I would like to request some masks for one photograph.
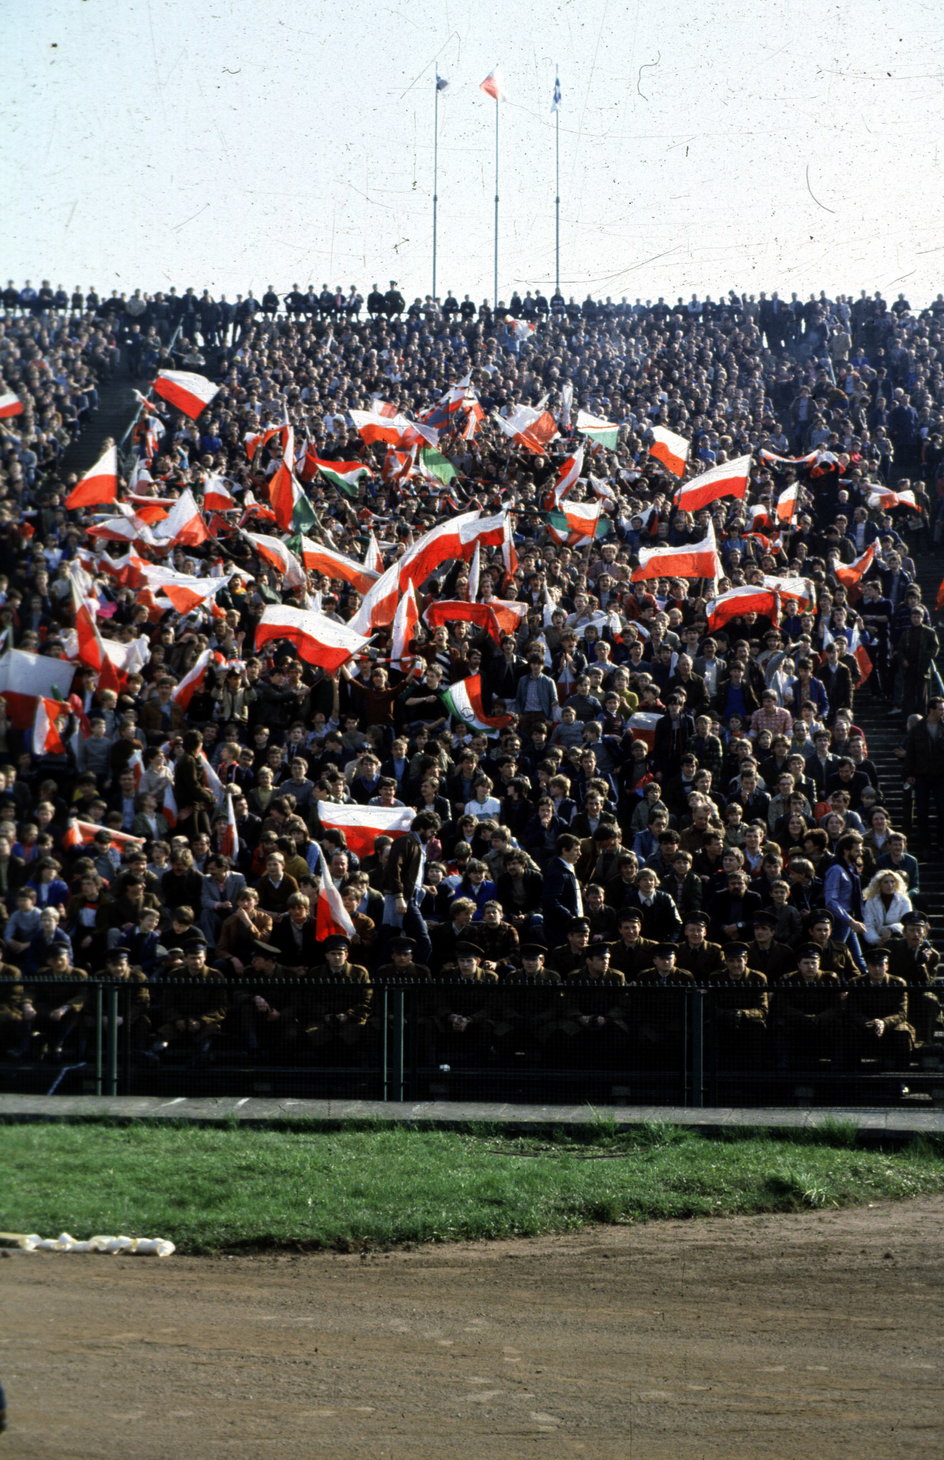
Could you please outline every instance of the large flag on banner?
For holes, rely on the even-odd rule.
[[[675,502],[676,509],[695,512],[717,500],[725,498],[743,499],[746,494],[752,462],[750,455],[745,455],[715,467],[689,480],[679,487]]]
[[[222,386],[215,385],[201,374],[179,371],[160,371],[151,387],[155,393],[192,419],[196,419],[217,395]]]
[[[65,506],[69,510],[112,502],[117,499],[118,471],[117,446],[111,445],[103,454],[93,467],[85,473],[65,499]]]
[[[860,581],[874,560],[876,548],[874,541],[865,551],[850,564],[846,565],[837,565],[834,571],[836,579],[848,590]]]
[[[659,425],[652,425],[651,429],[653,440],[648,452],[665,467],[669,472],[678,477],[683,477],[689,456],[690,444],[686,439]]]
[[[24,407],[19,397],[12,391],[0,392],[0,419],[7,419],[23,413]]]
[[[439,697],[450,714],[470,728],[488,733],[496,733],[511,722],[510,715],[489,716],[485,713],[482,696],[481,676],[477,674],[456,682],[440,693]]]
[[[522,405],[516,406],[510,416],[497,415],[495,419],[501,430],[508,436],[537,455],[543,455],[549,443],[559,435],[558,425],[549,411]]]
[[[332,579],[339,579],[352,585],[360,594],[365,594],[377,580],[379,573],[368,569],[349,557],[314,542],[302,534],[297,539],[293,539],[293,546],[297,540],[298,554],[307,570],[318,572]]]
[[[370,855],[373,851],[376,837],[384,835],[396,838],[409,832],[415,812],[410,807],[390,808],[318,801],[316,805],[317,818],[323,828],[344,831],[347,847],[360,858]]]
[[[498,67],[495,67],[480,84],[480,89],[497,102],[505,100],[506,94],[502,77]]]
[[[774,623],[778,622],[780,604],[778,594],[769,588],[752,585],[736,587],[708,602],[706,609],[708,630],[713,633],[734,618],[750,612],[769,616]]]
[[[618,443],[619,425],[595,416],[588,412],[582,410],[578,410],[576,422],[576,429],[578,433],[585,435],[599,445],[610,450],[615,450]]]
[[[603,500],[599,499],[592,503],[576,503],[568,499],[562,502],[558,510],[545,514],[545,519],[551,533],[558,543],[574,546],[603,535],[609,529],[609,520],[602,517]]]
[[[299,656],[306,662],[323,668],[330,675],[368,643],[368,638],[357,633],[348,626],[340,623],[319,612],[295,608],[284,604],[267,605],[256,627],[255,641],[257,649],[269,642],[283,640],[293,644]]]
[[[713,579],[721,576],[721,567],[713,525],[709,523],[707,534],[697,543],[686,545],[667,545],[649,549],[639,548],[639,565],[631,574],[631,581],[642,581],[659,577],[700,578]]]
[[[320,867],[321,884],[316,902],[316,937],[319,941],[340,933],[352,938],[355,933],[355,926],[343,903],[342,897],[332,878],[325,858],[322,857]]]

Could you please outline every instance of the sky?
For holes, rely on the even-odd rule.
[[[661,0],[565,0],[418,0],[341,6],[260,0],[7,0],[4,25],[8,56],[1,139],[6,206],[0,228],[2,277],[108,290],[209,288],[214,295],[354,284],[364,292],[395,278],[408,300],[431,291],[435,75],[449,81],[439,103],[437,293],[491,297],[493,282],[496,105],[478,85],[498,64],[508,97],[499,107],[499,294],[553,289],[555,277],[555,142],[559,140],[561,287],[566,297],[656,298],[741,292],[903,292],[917,308],[944,289],[943,16],[939,3],[801,0]],[[551,106],[555,75],[560,77],[559,139]]]

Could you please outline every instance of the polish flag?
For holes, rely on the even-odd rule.
[[[838,566],[834,569],[835,577],[847,590],[860,582],[865,573],[869,568],[874,560],[876,548],[874,541],[863,553],[850,564],[842,566]]]
[[[353,937],[356,931],[352,919],[344,906],[341,894],[333,882],[326,860],[322,857],[320,868],[321,882],[316,905],[316,937],[318,941],[337,934]]]
[[[715,467],[691,479],[679,488],[675,504],[677,509],[695,512],[721,498],[743,499],[746,494],[752,462],[750,455],[745,455]]]
[[[438,432],[431,427],[412,421],[398,412],[391,417],[377,411],[371,412],[350,410],[349,414],[356,430],[366,444],[382,441],[394,446],[419,444],[436,445],[438,441]]]
[[[112,661],[107,653],[89,604],[83,596],[74,571],[70,571],[69,575],[77,641],[77,657],[79,662],[96,670],[100,677],[100,687],[120,691],[120,681]]]
[[[177,371],[159,371],[151,388],[160,396],[190,418],[196,419],[220,391],[221,386],[215,385],[204,376],[196,373]]]
[[[883,511],[888,511],[896,507],[906,507],[913,511],[919,512],[923,510],[915,501],[914,491],[910,489],[899,493],[870,484],[870,492],[867,505],[871,509],[879,509]]]
[[[208,478],[204,486],[203,503],[204,509],[208,511],[223,512],[237,510],[238,505],[221,477],[216,474]]]
[[[377,580],[379,573],[363,566],[347,556],[314,542],[303,535],[299,535],[300,557],[307,571],[316,571],[331,579],[339,579],[352,585],[360,594],[365,594]]]
[[[278,526],[285,531],[290,530],[294,505],[293,480],[294,440],[294,429],[290,425],[284,429],[282,437],[282,452],[275,472],[268,482],[269,500],[275,515]]]
[[[72,849],[84,846],[91,842],[99,831],[105,829],[100,825],[76,819],[71,819],[61,840],[62,847]],[[111,848],[122,854],[133,846],[140,847],[144,845],[144,839],[108,827]]]
[[[817,450],[803,456],[793,457],[779,455],[763,447],[758,453],[760,460],[766,464],[776,467],[806,467],[814,465],[820,454]]]
[[[37,700],[44,697],[56,703],[68,693],[74,672],[74,665],[67,661],[18,649],[6,650],[0,659],[0,691],[6,704],[10,722],[18,730],[26,731],[32,727],[36,716]]]
[[[139,520],[131,510],[120,501],[115,501],[114,506],[118,509],[119,515],[91,524],[84,529],[88,537],[138,546],[144,549],[154,549],[161,546],[147,525]]]
[[[19,397],[12,391],[0,392],[0,419],[7,419],[23,413],[24,407]]]
[[[653,748],[656,723],[662,718],[661,712],[635,712],[630,717],[627,723],[627,728],[634,739],[642,740],[648,747],[651,752]]]
[[[118,470],[117,447],[113,445],[106,450],[98,461],[79,481],[66,497],[65,504],[67,510],[113,502],[117,499]]]
[[[166,520],[169,514],[169,509],[173,508],[176,499],[161,499],[130,494],[125,500],[133,506],[136,518],[150,526],[160,521]]]
[[[161,811],[167,822],[170,829],[175,828],[178,821],[179,813],[173,788],[173,780],[168,780],[165,784],[161,806]]]
[[[397,485],[409,480],[416,465],[416,448],[401,452],[393,447],[388,447],[381,470],[381,479],[389,485]]]
[[[281,540],[272,536],[245,532],[244,536],[253,546],[259,556],[281,573],[287,587],[306,587],[307,581],[304,570],[296,557]]]
[[[368,637],[360,634],[319,612],[299,609],[283,604],[267,605],[256,627],[255,641],[257,649],[272,641],[286,641],[293,644],[298,654],[305,662],[321,667],[329,674],[333,673],[352,656],[360,652],[368,641]]]
[[[153,534],[156,541],[171,546],[195,546],[212,539],[203,519],[192,492],[188,486],[176,501],[165,520],[155,526]]]
[[[495,418],[501,430],[519,444],[538,455],[543,455],[548,445],[560,434],[554,417],[546,410],[520,405],[515,408],[510,416],[497,415]]]
[[[663,465],[669,472],[678,477],[683,477],[689,456],[690,444],[686,439],[659,425],[654,425],[650,427],[653,440],[648,452]]]
[[[378,545],[375,533],[372,529],[369,534],[364,557],[364,564],[365,570],[378,576],[384,571],[384,565],[383,558]]]
[[[246,434],[243,439],[248,460],[253,463],[257,454],[262,451],[269,441],[278,436],[282,435],[288,428],[288,423],[286,422],[277,426],[269,427],[261,432]]]
[[[229,787],[229,793],[225,797],[226,826],[220,837],[219,851],[234,863],[239,853],[239,839],[234,807],[233,788]]]
[[[369,632],[392,622],[397,603],[411,581],[418,589],[444,562],[456,559],[470,560],[477,542],[490,546],[501,546],[504,537],[506,513],[502,512],[488,517],[480,517],[478,511],[472,511],[439,524],[426,533],[381,575],[365,597],[350,626],[359,632]]]
[[[513,537],[513,530],[510,512],[506,513],[504,518],[502,538],[501,543],[502,559],[505,572],[505,580],[504,585],[506,589],[518,569],[519,561]]]
[[[501,600],[492,598],[486,603],[469,602],[461,600],[449,601],[437,601],[431,604],[424,614],[425,621],[432,629],[458,621],[470,622],[487,632],[497,643],[503,635],[516,633],[528,611],[528,604],[521,602]]]
[[[410,666],[409,646],[419,621],[419,613],[413,584],[409,583],[405,592],[399,600],[393,619],[390,655],[391,664],[405,672]]]
[[[584,448],[581,444],[574,454],[566,458],[560,467],[552,487],[555,503],[558,507],[562,501],[575,487],[583,471],[584,453]]]
[[[718,630],[732,619],[749,612],[766,615],[776,624],[779,616],[779,596],[770,589],[753,585],[746,585],[734,588],[709,602],[706,609],[709,633]]]
[[[144,396],[135,388],[133,392],[134,397],[140,409],[150,415],[155,417],[162,422],[163,418],[155,405]]]
[[[390,808],[318,801],[316,807],[317,818],[323,829],[343,830],[348,848],[361,858],[373,853],[375,837],[384,835],[396,838],[409,832],[415,812],[411,807]]]
[[[66,753],[58,728],[58,720],[68,714],[68,706],[58,701],[39,696],[33,725],[32,754],[37,757],[49,754],[57,755]]]
[[[810,581],[802,578],[763,574],[762,578],[763,586],[770,589],[777,594],[782,607],[796,603],[801,611],[805,611],[815,605],[815,593]]]
[[[198,657],[194,664],[172,692],[170,699],[176,703],[182,712],[186,711],[194,694],[203,684],[214,653],[211,649],[205,649]]]
[[[637,582],[660,577],[697,578],[714,579],[721,576],[721,567],[713,525],[709,523],[708,530],[704,538],[695,544],[673,546],[668,545],[650,549],[639,548],[639,566],[631,573],[631,581]]]
[[[799,487],[796,482],[783,491],[779,496],[776,503],[775,514],[779,523],[784,526],[792,524],[796,514]]]
[[[480,84],[480,89],[495,101],[499,102],[506,99],[506,95],[502,75],[496,66]]]

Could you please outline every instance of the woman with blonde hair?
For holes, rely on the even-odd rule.
[[[903,936],[902,918],[912,911],[912,904],[907,892],[906,879],[897,872],[885,869],[876,873],[863,894],[863,917],[865,925],[865,937],[868,945],[886,944],[891,938]]]

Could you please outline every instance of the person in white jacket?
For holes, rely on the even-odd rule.
[[[903,936],[902,918],[912,910],[912,904],[907,892],[907,884],[903,876],[894,871],[884,870],[874,876],[863,894],[863,918],[866,930],[865,939],[869,945],[886,944],[891,938]]]

